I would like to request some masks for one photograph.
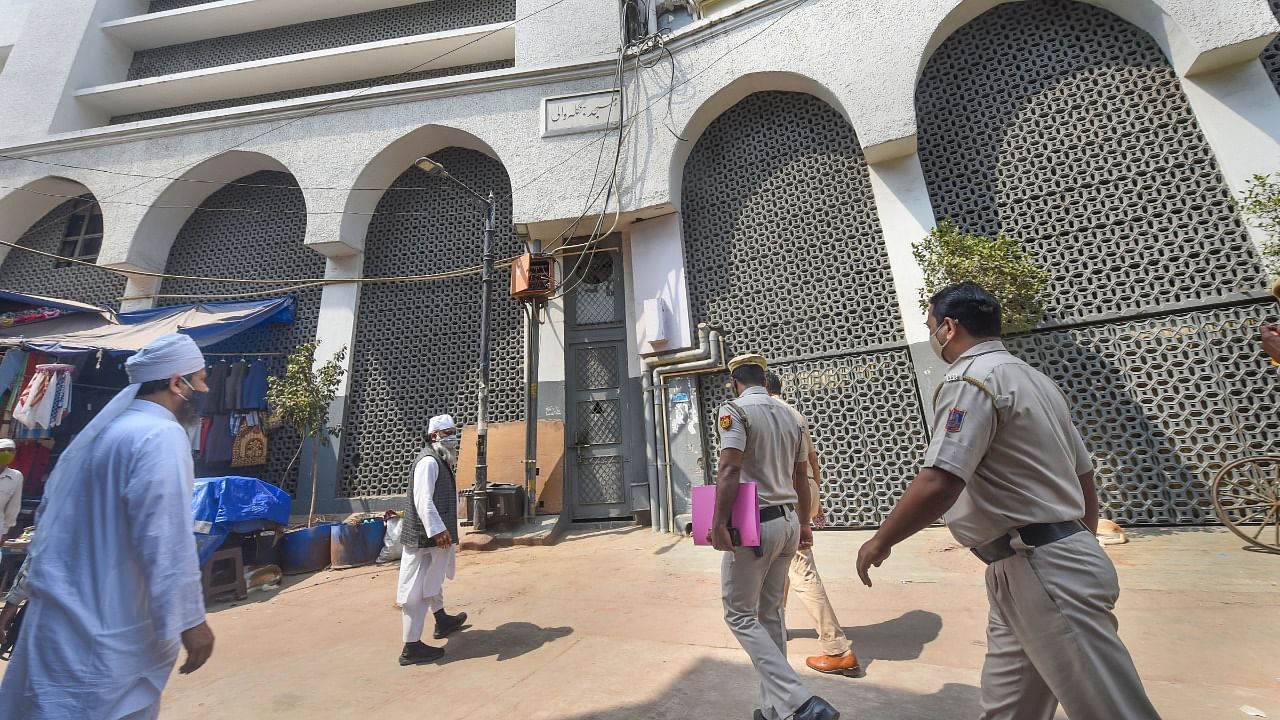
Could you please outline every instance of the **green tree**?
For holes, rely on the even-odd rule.
[[[1018,243],[1002,234],[994,238],[965,232],[948,219],[943,219],[921,242],[913,246],[913,255],[924,272],[924,286],[921,293],[921,307],[927,307],[929,297],[944,286],[957,282],[972,281],[980,284],[1000,300],[1002,307],[1002,322],[1006,332],[1021,332],[1035,327],[1044,318],[1046,289],[1051,278],[1050,273],[1040,267]]]
[[[315,355],[319,343],[311,342],[297,347],[288,359],[284,376],[268,378],[267,400],[272,412],[280,417],[282,422],[294,428],[304,440],[311,441],[311,502],[308,517],[308,528],[313,525],[316,505],[319,447],[328,445],[329,438],[340,433],[340,426],[329,426],[329,409],[336,396],[342,378],[345,373],[344,362],[347,350],[345,345],[336,352],[330,360],[317,367]]]
[[[1267,272],[1274,278],[1280,278],[1280,173],[1269,175],[1254,175],[1244,193],[1241,205],[1243,211],[1254,223],[1267,234],[1268,239],[1262,246],[1262,262]]]

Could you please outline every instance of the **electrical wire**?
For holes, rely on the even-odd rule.
[[[0,153],[0,159],[33,163],[49,166],[89,171],[119,176],[197,184],[215,185],[221,187],[241,187],[265,189],[282,189],[316,191],[354,192],[359,191],[385,192],[394,191],[404,192],[415,191],[423,191],[433,189],[428,187],[333,187],[288,185],[261,183],[247,183],[235,181],[223,181],[165,176],[160,176],[135,173],[15,156]]]
[[[222,283],[291,285],[297,287],[313,287],[334,284],[358,284],[404,282],[425,282],[474,274],[481,271],[478,266],[432,275],[398,277],[394,278],[306,279],[263,279],[221,278],[189,276],[138,270],[126,271],[38,250],[7,241],[0,241],[0,245],[51,258],[65,263],[96,268],[102,271],[124,276],[144,277]],[[618,143],[615,153],[615,165],[608,187],[606,205],[617,183],[622,145],[625,137],[629,136],[634,120],[663,100],[668,99],[676,89],[692,81],[734,52],[767,32],[806,2],[801,1],[781,13],[763,28],[706,64],[701,70],[678,83],[671,85],[666,93],[633,113],[618,125]],[[612,233],[619,223],[621,211],[620,192],[617,197],[614,221],[609,231],[603,235],[597,234],[605,216],[602,212],[591,238],[581,245],[560,247],[556,251],[563,254],[579,248],[590,248],[592,258],[599,239]],[[204,162],[223,153],[305,118],[360,93],[356,93],[318,109],[314,112],[294,119],[199,161],[171,171],[166,175]],[[606,139],[610,135],[607,131],[599,137],[580,146],[576,151],[517,188],[514,192],[524,189],[593,145]],[[69,217],[84,208],[83,206],[39,226],[33,226],[28,232],[44,228]],[[106,199],[118,196],[143,186],[154,179],[165,179],[165,176],[153,176],[144,182],[110,195]],[[565,1],[557,0],[551,4],[515,20],[504,28],[540,13]],[[691,47],[704,43],[730,31],[726,30],[696,41]],[[576,273],[586,252],[584,249],[568,278]],[[582,282],[580,278],[577,283],[571,285],[553,299],[559,298]],[[508,267],[517,258],[512,258],[502,261],[497,267]],[[185,295],[181,296],[147,296],[152,297],[180,297],[193,298],[206,296]],[[449,53],[445,53],[422,64],[427,64]],[[620,92],[625,98],[625,88],[620,88]],[[75,199],[84,199],[79,196],[65,196]],[[625,45],[620,53],[625,53]]]
[[[433,215],[434,211],[395,211],[373,212],[347,211],[316,211],[277,209],[260,209],[240,207],[218,207],[183,205],[160,205],[120,200],[91,200],[83,195],[70,195],[33,190],[29,188],[0,185],[0,189],[8,189],[46,197],[70,199],[83,199],[95,204],[104,204],[134,206],[152,209],[179,209],[218,212],[232,212],[273,215],[296,215],[319,216],[347,215],[372,217],[377,216],[424,216]],[[430,187],[425,189],[436,190],[441,188]]]
[[[591,235],[583,245],[589,249],[579,254],[572,270],[565,275],[565,286],[548,300],[558,299],[565,296],[585,281],[587,274],[594,262],[596,252],[601,241],[612,234],[619,224],[621,213],[621,191],[615,194],[620,178],[621,152],[626,140],[634,126],[634,115],[632,121],[625,124],[620,122],[612,172],[605,196],[604,211],[599,215]],[[620,26],[620,36],[618,66],[618,85],[621,98],[625,101],[626,94],[625,71],[625,58],[628,48],[636,42],[644,42],[643,38],[631,43],[626,42],[624,26]],[[600,233],[606,215],[610,196],[615,197],[616,206],[613,223],[608,231]],[[565,254],[566,248],[561,246],[559,254]],[[628,4],[634,4],[639,0],[628,0]],[[586,266],[582,268],[582,261],[586,259]],[[577,276],[577,282],[572,281]]]

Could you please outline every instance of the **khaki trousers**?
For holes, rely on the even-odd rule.
[[[1120,592],[1115,567],[1089,532],[1081,532],[1042,547],[1028,548],[1014,537],[1015,555],[987,567],[986,579],[990,605],[986,660],[982,673],[982,720],[1051,720],[1060,701],[1070,720],[1160,720],[1148,698],[1129,653],[1117,634],[1118,623],[1112,611]]]
[[[796,552],[790,564],[789,575],[790,589],[794,591],[811,618],[818,633],[822,654],[832,656],[843,655],[851,650],[851,644],[839,622],[816,567],[812,550],[807,548]]]
[[[723,606],[726,623],[749,656],[761,680],[761,710],[767,720],[781,720],[790,716],[812,696],[788,661],[786,654],[786,634],[783,616],[788,569],[799,543],[799,522],[793,510],[787,510],[785,517],[761,523],[761,557],[757,557],[751,548],[738,548],[723,554],[721,577]]]

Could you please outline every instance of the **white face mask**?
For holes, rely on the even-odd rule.
[[[456,451],[459,446],[459,438],[456,434],[442,437],[439,440],[440,444],[447,449],[451,451]]]
[[[930,342],[933,352],[944,362],[948,362],[944,353],[945,348],[953,338],[949,339],[944,343],[938,339],[938,332],[945,329],[945,324],[939,324],[930,337]]]

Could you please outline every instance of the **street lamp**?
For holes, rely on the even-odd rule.
[[[429,176],[446,178],[481,201],[485,205],[486,213],[482,255],[483,268],[482,275],[481,321],[480,336],[480,374],[478,390],[478,406],[476,436],[476,471],[471,512],[473,526],[476,531],[484,531],[486,523],[488,510],[487,493],[487,431],[491,349],[490,345],[491,299],[494,267],[495,197],[492,191],[486,197],[450,174],[442,165],[425,156],[415,161],[415,165]]]

